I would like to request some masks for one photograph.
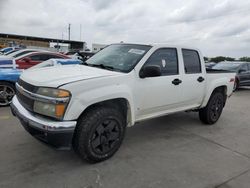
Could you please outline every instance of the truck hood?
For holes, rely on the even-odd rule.
[[[49,87],[58,87],[61,85],[65,84],[82,80],[87,80],[91,79],[117,75],[124,74],[122,73],[116,72],[97,68],[93,67],[89,67],[84,65],[66,65],[62,66],[48,67],[44,68],[32,69],[24,71],[20,78],[24,81],[31,84],[36,86]]]

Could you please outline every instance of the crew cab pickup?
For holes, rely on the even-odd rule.
[[[118,44],[114,44],[105,48],[81,65],[43,68],[24,72],[16,85],[17,93],[12,102],[11,106],[13,114],[17,116],[27,131],[40,140],[57,148],[64,149],[73,147],[82,158],[92,162],[98,162],[109,158],[119,149],[124,137],[126,127],[132,126],[137,122],[177,112],[190,110],[199,113],[199,117],[202,122],[210,125],[216,123],[222,112],[228,97],[232,94],[236,73],[224,71],[206,71],[202,53],[197,49],[175,46],[161,45]]]

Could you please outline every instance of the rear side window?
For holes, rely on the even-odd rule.
[[[31,55],[30,58],[31,60],[36,61],[43,61],[48,60],[48,58],[47,54],[38,54],[36,55]]]
[[[63,57],[58,55],[48,54],[47,57],[47,59],[51,59],[54,58],[58,59],[62,59]]]
[[[177,75],[178,73],[178,65],[177,50],[173,48],[163,48],[155,51],[149,58],[145,64],[146,65],[157,65],[161,68],[162,76],[171,75]]]
[[[203,72],[201,70],[201,64],[199,55],[197,51],[193,50],[186,49],[182,49],[183,58],[184,62],[185,72],[188,74],[192,74],[199,73]]]

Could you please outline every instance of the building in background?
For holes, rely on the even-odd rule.
[[[101,44],[93,43],[92,46],[92,52],[96,53],[97,52],[101,50],[107,46],[106,44]]]
[[[66,51],[66,49],[69,50],[81,50],[79,51],[85,50],[86,46],[86,43],[82,41],[65,40],[59,39],[48,38],[40,37],[27,36],[23,35],[8,34],[0,33],[0,46],[2,47],[17,46],[24,47],[41,48],[45,49],[48,48],[54,48],[58,51]],[[54,43],[53,47],[50,45]],[[59,49],[62,48],[61,50]]]

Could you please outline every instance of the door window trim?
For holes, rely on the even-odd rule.
[[[184,70],[185,74],[201,74],[202,73],[202,69],[200,55],[198,51],[193,49],[183,48],[181,49],[183,61]],[[192,51],[196,52],[198,56],[200,68],[200,72],[189,73],[186,71],[184,58],[183,51],[183,50]]]
[[[159,50],[166,49],[170,49],[175,50],[177,61],[177,74],[163,75],[157,77],[169,76],[173,76],[180,75],[179,68],[179,60],[178,53],[178,49],[173,47],[174,48],[168,47],[161,47],[163,48],[159,48],[154,51],[148,58],[141,68],[140,71],[144,68],[144,65],[145,67],[148,61],[151,57],[153,55],[155,55],[153,54]]]

